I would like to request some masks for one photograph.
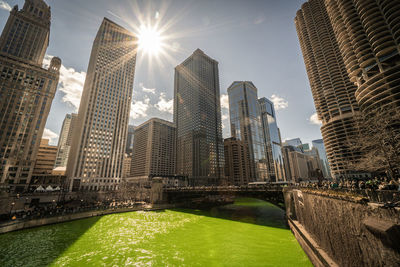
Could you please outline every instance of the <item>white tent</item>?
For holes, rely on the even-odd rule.
[[[54,191],[52,187],[49,185],[45,190],[49,192]]]
[[[59,186],[58,186],[53,190],[56,191],[60,191],[61,190]]]
[[[46,191],[41,185],[35,189],[35,192],[42,192]]]

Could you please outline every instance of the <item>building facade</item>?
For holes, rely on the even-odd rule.
[[[124,156],[123,167],[122,174],[122,178],[125,178],[130,177],[130,173],[132,161],[132,154],[129,154],[125,153]]]
[[[70,189],[93,190],[112,190],[117,188],[122,176],[123,161],[126,145],[126,141],[133,86],[137,47],[137,39],[132,33],[106,18],[105,17],[96,36],[93,46],[79,109],[76,130],[73,134],[72,144],[67,166],[67,175],[70,180]]]
[[[279,129],[277,125],[275,109],[273,103],[265,97],[258,100],[260,107],[262,128],[263,130],[263,141],[265,148],[268,176],[268,180],[272,182],[286,181],[286,177],[285,172],[282,151],[282,143]]]
[[[49,143],[49,139],[41,139],[40,146],[37,153],[33,172],[33,176],[38,175],[50,175],[53,173],[54,165],[56,160],[57,150],[57,146],[50,145]]]
[[[357,103],[355,95],[357,88],[350,79],[346,67],[347,61],[342,57],[336,37],[323,0],[310,0],[302,5],[301,9],[297,13],[295,20],[296,28],[311,88],[318,117],[322,123],[321,132],[325,144],[326,152],[330,165],[333,178],[352,177],[359,175],[350,168],[348,162],[356,162],[360,157],[360,152],[348,148],[349,142],[355,139],[360,134],[355,121],[355,117],[359,112],[359,107]]]
[[[75,129],[74,125],[75,126],[77,118],[77,114],[71,113],[73,114],[66,114],[63,123],[57,146],[58,147],[56,160],[55,163],[54,168],[59,168],[57,167],[66,168],[67,164],[68,156],[69,155],[72,138],[72,134]]]
[[[171,122],[156,118],[153,118],[138,126],[135,130],[134,146],[135,148],[132,156],[130,177],[144,178],[157,177],[170,177],[175,175],[175,167],[176,169],[175,160],[175,145],[176,129],[175,125]]]
[[[268,173],[266,156],[265,145],[263,138],[263,130],[261,120],[261,116],[260,107],[258,103],[257,89],[251,81],[234,81],[227,90],[229,99],[229,104],[231,131],[231,135],[239,140],[242,140],[248,147],[251,165],[250,168],[250,181],[265,181],[268,177]]]
[[[191,183],[200,184],[218,184],[223,176],[224,156],[221,119],[220,92],[218,66],[218,62],[208,56],[198,48],[193,54],[182,63],[175,68],[174,103],[174,122],[176,126],[176,154],[177,158],[176,165],[176,174],[187,177]]]
[[[59,70],[61,66],[61,60],[56,57],[52,58],[48,69],[42,68],[45,53],[49,44],[50,24],[51,16],[50,7],[42,0],[26,0],[23,8],[19,11],[18,6],[14,6],[7,21],[0,38],[0,162],[0,190],[8,190],[21,192],[28,189],[35,163],[35,159],[48,115],[57,87],[59,76]]]
[[[252,181],[250,173],[251,165],[250,155],[249,151],[248,146],[244,141],[232,137],[224,140],[225,169],[225,179],[227,184],[232,185],[246,185]]]
[[[288,181],[295,182],[308,181],[313,180],[317,180],[323,178],[321,162],[317,154],[309,153],[305,153],[299,148],[291,146],[283,146],[284,161],[285,169]]]
[[[397,0],[386,1],[376,0],[326,0],[325,2],[328,15],[332,24],[334,33],[350,79],[357,87],[355,97],[362,111],[368,114],[378,108],[389,106],[400,109],[400,20],[398,19],[400,10],[400,2]]]

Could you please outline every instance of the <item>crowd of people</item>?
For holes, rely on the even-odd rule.
[[[125,201],[106,201],[94,203],[88,203],[81,200],[75,200],[68,203],[62,204],[52,203],[45,205],[40,205],[32,207],[27,208],[23,210],[14,211],[12,210],[7,214],[0,215],[0,222],[32,220],[37,219],[46,218],[56,216],[60,216],[77,213],[89,211],[102,211],[113,209],[133,208],[137,208],[146,207],[147,203],[143,202]]]
[[[394,179],[390,179],[386,177],[380,178],[376,177],[368,180],[359,180],[355,179],[351,180],[347,179],[343,179],[336,181],[325,180],[317,182],[303,182],[298,185],[309,187],[319,188],[334,189],[343,189],[362,190],[366,189],[377,190],[387,190],[400,191],[400,179],[396,180]]]

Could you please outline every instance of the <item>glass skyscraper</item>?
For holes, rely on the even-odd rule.
[[[328,178],[331,177],[330,169],[329,164],[326,153],[324,143],[322,139],[316,139],[318,140],[313,140],[312,143],[313,148],[314,148],[318,151],[319,157],[322,162],[322,169],[324,176],[324,177]]]
[[[258,105],[257,89],[251,81],[235,81],[228,89],[230,115],[231,131],[232,137],[243,141],[248,148],[250,156],[250,177],[249,181],[265,181],[268,177],[268,173],[265,149],[263,137],[263,130],[261,120],[260,106]]]
[[[280,133],[279,129],[277,125],[274,106],[272,102],[264,97],[258,100],[260,106],[261,116],[261,120],[263,128],[263,139],[265,147],[266,159],[267,164],[268,176],[269,180],[273,182],[284,181],[286,180],[283,158],[282,153],[282,146]]]
[[[174,111],[174,122],[176,126],[176,153],[177,157],[176,166],[177,174],[187,176],[192,183],[201,184],[219,183],[223,176],[224,156],[224,149],[222,135],[220,95],[218,62],[204,54],[199,48],[193,54],[182,63],[175,68]]]
[[[95,190],[112,190],[117,188],[122,176],[123,161],[125,152],[134,76],[137,47],[137,39],[132,33],[108,19],[104,18],[94,42],[91,55],[79,109],[76,130],[73,135],[72,145],[67,167],[67,175],[71,183],[72,189]]]

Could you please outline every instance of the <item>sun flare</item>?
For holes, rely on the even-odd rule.
[[[161,35],[160,31],[158,31],[156,27],[147,26],[142,24],[140,27],[138,35],[138,46],[139,50],[141,50],[145,53],[151,55],[158,55],[161,51],[163,47],[163,39]]]

